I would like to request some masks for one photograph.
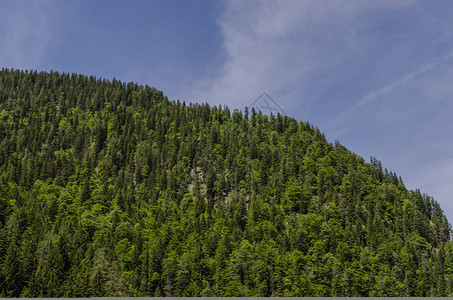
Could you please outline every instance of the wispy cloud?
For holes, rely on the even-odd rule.
[[[395,9],[409,5],[415,1],[384,1],[374,2],[352,1],[303,1],[299,0],[279,1],[233,1],[226,1],[226,9],[218,23],[222,31],[226,58],[223,68],[218,77],[205,79],[194,89],[188,92],[194,99],[227,104],[237,107],[243,107],[256,98],[262,91],[266,90],[283,104],[292,105],[289,95],[297,91],[298,99],[311,97],[306,91],[311,80],[333,66],[337,65],[360,52],[361,48],[355,37],[360,28],[355,27],[354,18],[367,11],[379,9]]]
[[[453,51],[451,51],[442,57],[436,59],[431,62],[424,64],[420,66],[415,70],[411,72],[376,90],[369,93],[356,102],[349,108],[345,110],[334,119],[324,125],[327,127],[341,123],[347,118],[354,112],[358,109],[363,107],[378,99],[388,93],[399,87],[403,86],[418,76],[423,74],[428,71],[444,63],[448,60],[453,57]]]

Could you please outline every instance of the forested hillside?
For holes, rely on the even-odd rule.
[[[110,81],[75,74],[41,73],[2,69],[0,81],[0,297],[168,296],[453,296],[453,247],[450,241],[450,226],[438,203],[419,191],[407,191],[400,177],[386,170],[375,158],[368,163],[338,143],[328,143],[324,135],[311,125],[286,116],[267,116],[255,111],[231,111],[227,108],[170,101],[157,89],[116,80]]]

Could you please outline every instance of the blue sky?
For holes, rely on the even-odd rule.
[[[419,188],[439,201],[449,220],[453,221],[453,121],[453,17],[453,2],[446,0],[426,1],[408,0],[352,1],[320,0],[313,1],[293,0],[275,1],[257,0],[237,1],[233,0],[215,1],[204,0],[186,1],[59,1],[55,0],[23,1],[3,0],[0,12],[0,65],[10,68],[66,71],[147,84],[164,91],[170,99],[228,105],[232,108],[242,108],[250,104],[265,90],[291,117],[317,125],[332,143],[336,139],[367,160],[374,155],[389,169],[401,176],[409,189]]]

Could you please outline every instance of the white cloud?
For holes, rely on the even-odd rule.
[[[223,35],[224,47],[227,57],[222,71],[218,77],[206,79],[194,89],[188,92],[192,99],[227,104],[238,108],[249,104],[263,91],[267,91],[276,98],[283,106],[291,104],[288,96],[296,90],[299,99],[309,97],[305,90],[312,79],[327,69],[338,64],[360,52],[362,48],[354,37],[360,29],[355,26],[354,17],[370,10],[399,8],[410,4],[415,1],[382,1],[376,2],[354,1],[303,1],[299,0],[285,1],[240,1],[232,0],[226,2],[226,9],[218,22]]]

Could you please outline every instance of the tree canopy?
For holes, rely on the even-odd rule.
[[[0,297],[168,296],[453,296],[453,247],[450,241],[451,227],[438,203],[426,194],[406,189],[400,177],[386,169],[373,157],[369,163],[337,142],[329,143],[321,132],[311,124],[280,115],[267,116],[253,110],[247,114],[224,107],[170,101],[160,91],[147,86],[75,74],[2,69],[0,75]]]

